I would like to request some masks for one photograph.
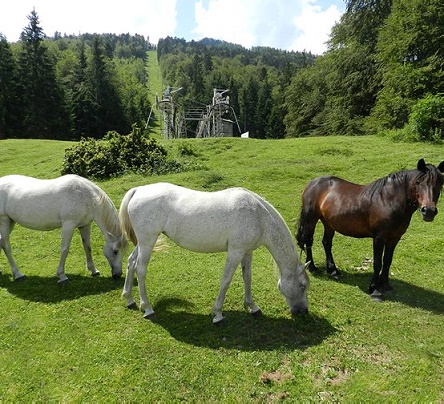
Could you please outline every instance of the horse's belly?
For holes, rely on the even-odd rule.
[[[53,230],[61,227],[61,222],[58,220],[50,219],[39,217],[24,217],[22,216],[18,217],[10,216],[12,220],[24,227],[34,230],[38,230],[45,231]]]
[[[31,207],[23,203],[9,203],[5,213],[15,222],[24,227],[35,230],[52,230],[61,227],[61,221],[59,212],[54,209],[52,209],[48,206],[35,206]]]
[[[201,234],[190,232],[175,232],[169,233],[165,232],[166,235],[174,242],[181,247],[187,249],[191,251],[203,253],[213,253],[218,252],[227,251],[228,246],[228,242],[226,237],[212,237],[208,235],[206,237]]]
[[[343,235],[351,237],[360,238],[372,237],[371,229],[366,221],[350,218],[340,218],[342,219],[328,221],[329,226],[339,233]]]

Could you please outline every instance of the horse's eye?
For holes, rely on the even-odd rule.
[[[118,254],[118,250],[115,249],[112,251],[114,255],[117,255]]]

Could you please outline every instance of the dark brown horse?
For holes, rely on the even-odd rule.
[[[321,220],[324,226],[324,233],[322,241],[326,255],[327,271],[335,280],[340,276],[332,255],[332,240],[336,231],[344,235],[359,238],[369,237],[373,239],[373,275],[368,292],[376,299],[381,298],[383,292],[394,290],[389,284],[389,270],[396,245],[409,226],[412,215],[418,208],[424,221],[432,222],[437,213],[436,205],[444,182],[444,161],[437,167],[425,163],[424,159],[419,159],[416,170],[403,170],[389,175],[364,186],[355,184],[333,176],[325,176],[314,179],[306,187],[302,195],[302,207],[296,239],[299,246],[306,251],[310,271],[316,271],[312,253],[313,237],[317,221]]]

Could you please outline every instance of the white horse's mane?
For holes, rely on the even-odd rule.
[[[111,233],[116,236],[121,236],[122,232],[119,223],[116,209],[114,204],[109,196],[99,187],[94,187],[97,189],[98,193],[96,200],[98,208],[97,212],[100,214],[103,224],[108,230]]]

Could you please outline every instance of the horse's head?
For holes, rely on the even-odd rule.
[[[305,264],[300,264],[299,267],[284,278],[279,279],[278,283],[278,287],[280,291],[284,296],[292,314],[294,315],[308,312],[308,303],[307,292],[309,284],[309,278],[306,269],[309,263]]]
[[[415,194],[418,206],[423,220],[428,222],[432,221],[438,212],[436,205],[438,201],[444,182],[444,178],[442,174],[444,171],[444,161],[439,164],[438,167],[425,163],[424,159],[419,159],[417,166],[417,170],[421,173],[416,177],[415,190]]]
[[[127,242],[125,236],[116,236],[110,233],[109,232],[106,238],[106,243],[104,247],[103,252],[108,261],[111,268],[111,272],[113,279],[117,279],[121,277],[122,273],[122,265],[123,257],[127,247]]]

